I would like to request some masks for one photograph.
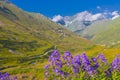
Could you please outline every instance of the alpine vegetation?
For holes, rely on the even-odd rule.
[[[7,73],[4,73],[0,72],[0,80],[17,80],[17,76],[14,76],[12,79],[10,75],[10,74],[6,72]]]
[[[80,55],[72,56],[70,52],[65,52],[64,55],[61,56],[59,52],[57,51],[59,50],[54,50],[56,51],[52,52],[48,60],[49,64],[45,65],[45,69],[44,80],[116,80],[120,79],[120,71],[119,73],[120,69],[120,57],[118,56],[110,63],[108,63],[108,62],[104,55],[102,54],[97,55],[99,56],[88,58],[88,56],[84,53]]]

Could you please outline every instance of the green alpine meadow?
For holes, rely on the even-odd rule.
[[[82,8],[83,5],[78,9],[77,7],[72,8],[72,5],[69,10],[63,11],[66,9],[59,6],[55,0],[55,4],[50,6],[52,3],[52,1],[45,2],[34,0],[36,1],[25,2],[22,0],[0,0],[0,80],[120,80],[120,15],[119,11],[115,11],[109,12],[106,11],[102,12],[97,12],[97,10],[100,11],[102,7],[98,6],[96,10],[97,13],[93,13],[86,9],[80,10],[79,9]],[[68,12],[77,9],[79,10],[79,13],[75,12],[76,13]],[[72,0],[68,1],[68,6],[76,3],[71,3]],[[56,9],[60,10],[63,14],[61,17],[60,13]],[[57,1],[65,7],[64,3]],[[54,13],[56,16],[48,16]],[[73,13],[69,16],[67,13]],[[34,10],[38,10],[40,8],[40,12]],[[93,8],[90,4],[87,5]],[[54,12],[48,12],[52,10]],[[89,3],[88,0],[85,1]],[[49,9],[44,8],[48,7]]]

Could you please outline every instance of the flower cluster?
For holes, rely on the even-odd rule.
[[[120,71],[120,57],[119,59],[118,57],[114,59],[111,65],[112,65],[112,68],[118,71]]]
[[[70,52],[65,52],[63,56],[61,57],[59,52],[56,49],[51,55],[49,58],[49,64],[47,65],[45,65],[45,80],[57,80],[61,79],[65,80],[69,80],[73,79],[72,80],[81,78],[82,79],[89,79],[100,78],[99,80],[103,78],[105,79],[108,78],[112,78],[112,73],[113,75],[115,71],[119,72],[120,70],[120,58],[115,58],[111,64],[108,64],[107,60],[104,56],[103,54],[100,54],[96,57],[91,57],[91,59],[88,58],[84,52],[82,55],[77,55],[73,57]]]
[[[12,78],[11,78],[9,73],[4,73],[0,72],[0,80],[17,80],[17,77],[15,76]]]

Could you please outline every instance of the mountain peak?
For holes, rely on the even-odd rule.
[[[103,20],[113,20],[119,17],[120,17],[120,15],[118,11],[108,12],[105,11],[105,12],[98,13],[94,14],[87,11],[82,11],[84,12],[80,12],[72,16],[67,16],[63,17],[60,15],[56,15],[58,16],[53,17],[52,21],[55,22],[59,23],[63,25],[69,29],[74,32],[77,32],[79,35],[81,32],[82,31],[90,25],[95,22]]]

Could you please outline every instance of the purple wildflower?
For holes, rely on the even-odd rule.
[[[95,70],[99,67],[99,63],[97,61],[93,66],[94,70]]]
[[[56,60],[54,65],[56,66],[54,67],[61,68],[62,68],[62,61],[60,60]]]
[[[59,54],[58,50],[54,50],[54,51],[49,58],[49,62],[52,62],[58,59],[60,59],[60,52]]]
[[[87,65],[86,67],[85,65],[85,69],[87,73],[91,76],[93,76],[95,71],[93,67],[91,65]]]
[[[103,65],[102,67],[101,64],[102,61],[105,64],[107,63],[107,59],[105,58],[103,54],[99,54],[96,58],[92,57],[90,61],[89,59],[85,53],[81,54],[83,55],[78,55],[73,58],[70,52],[65,52],[63,56],[63,58],[61,61],[60,54],[56,49],[51,55],[49,58],[49,60],[50,64],[49,64],[44,67],[45,69],[45,78],[48,79],[49,79],[51,75],[53,74],[54,76],[52,77],[56,76],[55,78],[57,79],[55,80],[60,79],[65,79],[67,77],[67,79],[69,79],[73,77],[77,78],[78,77],[80,73],[86,73],[82,75],[84,76],[83,77],[88,79],[88,74],[89,76],[89,78],[93,79],[90,77],[95,77],[100,74],[100,75],[102,74],[106,74],[106,76],[111,77],[112,77],[112,72],[113,70],[117,70],[116,73],[120,71],[120,58],[119,58],[120,56],[114,59],[112,63],[111,62],[111,66],[108,65],[110,68],[106,69],[107,66],[106,64],[105,67],[106,65],[105,69]],[[49,71],[53,73],[51,74],[49,72]],[[99,69],[101,68],[104,70]],[[71,76],[68,77],[68,75],[69,75]],[[1,72],[0,75],[2,74]],[[5,74],[8,75],[10,74]],[[71,70],[72,68],[72,72]],[[68,66],[65,66],[66,65]],[[54,71],[51,71],[52,70]]]
[[[55,75],[60,75],[64,76],[64,71],[61,70],[57,68],[53,69],[53,73],[54,72],[57,74]]]
[[[82,63],[82,64],[86,64],[89,65],[90,63],[89,59],[88,58],[85,53],[81,55]]]
[[[112,72],[113,70],[114,69],[110,68],[109,69],[105,71],[106,76],[111,77],[112,76]]]
[[[81,64],[80,55],[78,55],[74,57],[72,61],[73,67],[73,72],[75,73],[79,73],[81,71],[79,69]]]
[[[86,67],[85,65],[85,69],[86,71],[90,71],[94,70],[92,66],[91,65],[87,65]]]
[[[91,66],[91,62],[90,61],[86,55],[85,53],[81,55],[83,67],[83,71],[84,69],[92,78],[93,74],[94,76],[95,70],[93,66]],[[96,66],[97,68],[97,65]]]
[[[115,58],[112,63],[111,65],[113,69],[118,70],[120,70],[120,58]]]
[[[94,62],[98,61],[97,60],[97,59],[93,57],[93,58],[90,59]]]
[[[15,76],[14,75],[13,80],[17,80],[17,76]]]
[[[107,61],[107,60],[104,56],[103,54],[99,54],[97,57],[97,59],[101,59],[102,61],[102,62],[106,63]]]
[[[72,60],[73,57],[72,56],[70,52],[65,52],[63,58],[63,59],[68,61]]]
[[[69,66],[73,63],[70,61],[68,62],[66,62],[66,66]]]
[[[45,65],[44,68],[46,70],[48,70],[50,66],[49,64],[47,65]]]
[[[63,71],[57,68],[56,68],[52,70],[54,71],[52,72],[55,72],[57,76],[60,75],[60,76],[65,78],[70,75],[69,74],[69,73]]]
[[[73,73],[75,74],[80,72],[80,71],[79,67],[77,67],[73,65]]]
[[[81,63],[81,59],[80,55],[78,55],[74,57],[72,61],[74,65],[75,63],[78,64],[80,67]]]
[[[45,71],[44,76],[44,80],[47,80],[48,75],[49,77],[49,72],[47,71]]]
[[[69,66],[72,64],[72,60],[73,58],[70,52],[65,52],[63,58],[66,62],[66,65]]]
[[[17,77],[15,76],[12,78],[11,78],[9,73],[4,73],[4,75],[1,71],[0,74],[0,80],[17,80]]]

